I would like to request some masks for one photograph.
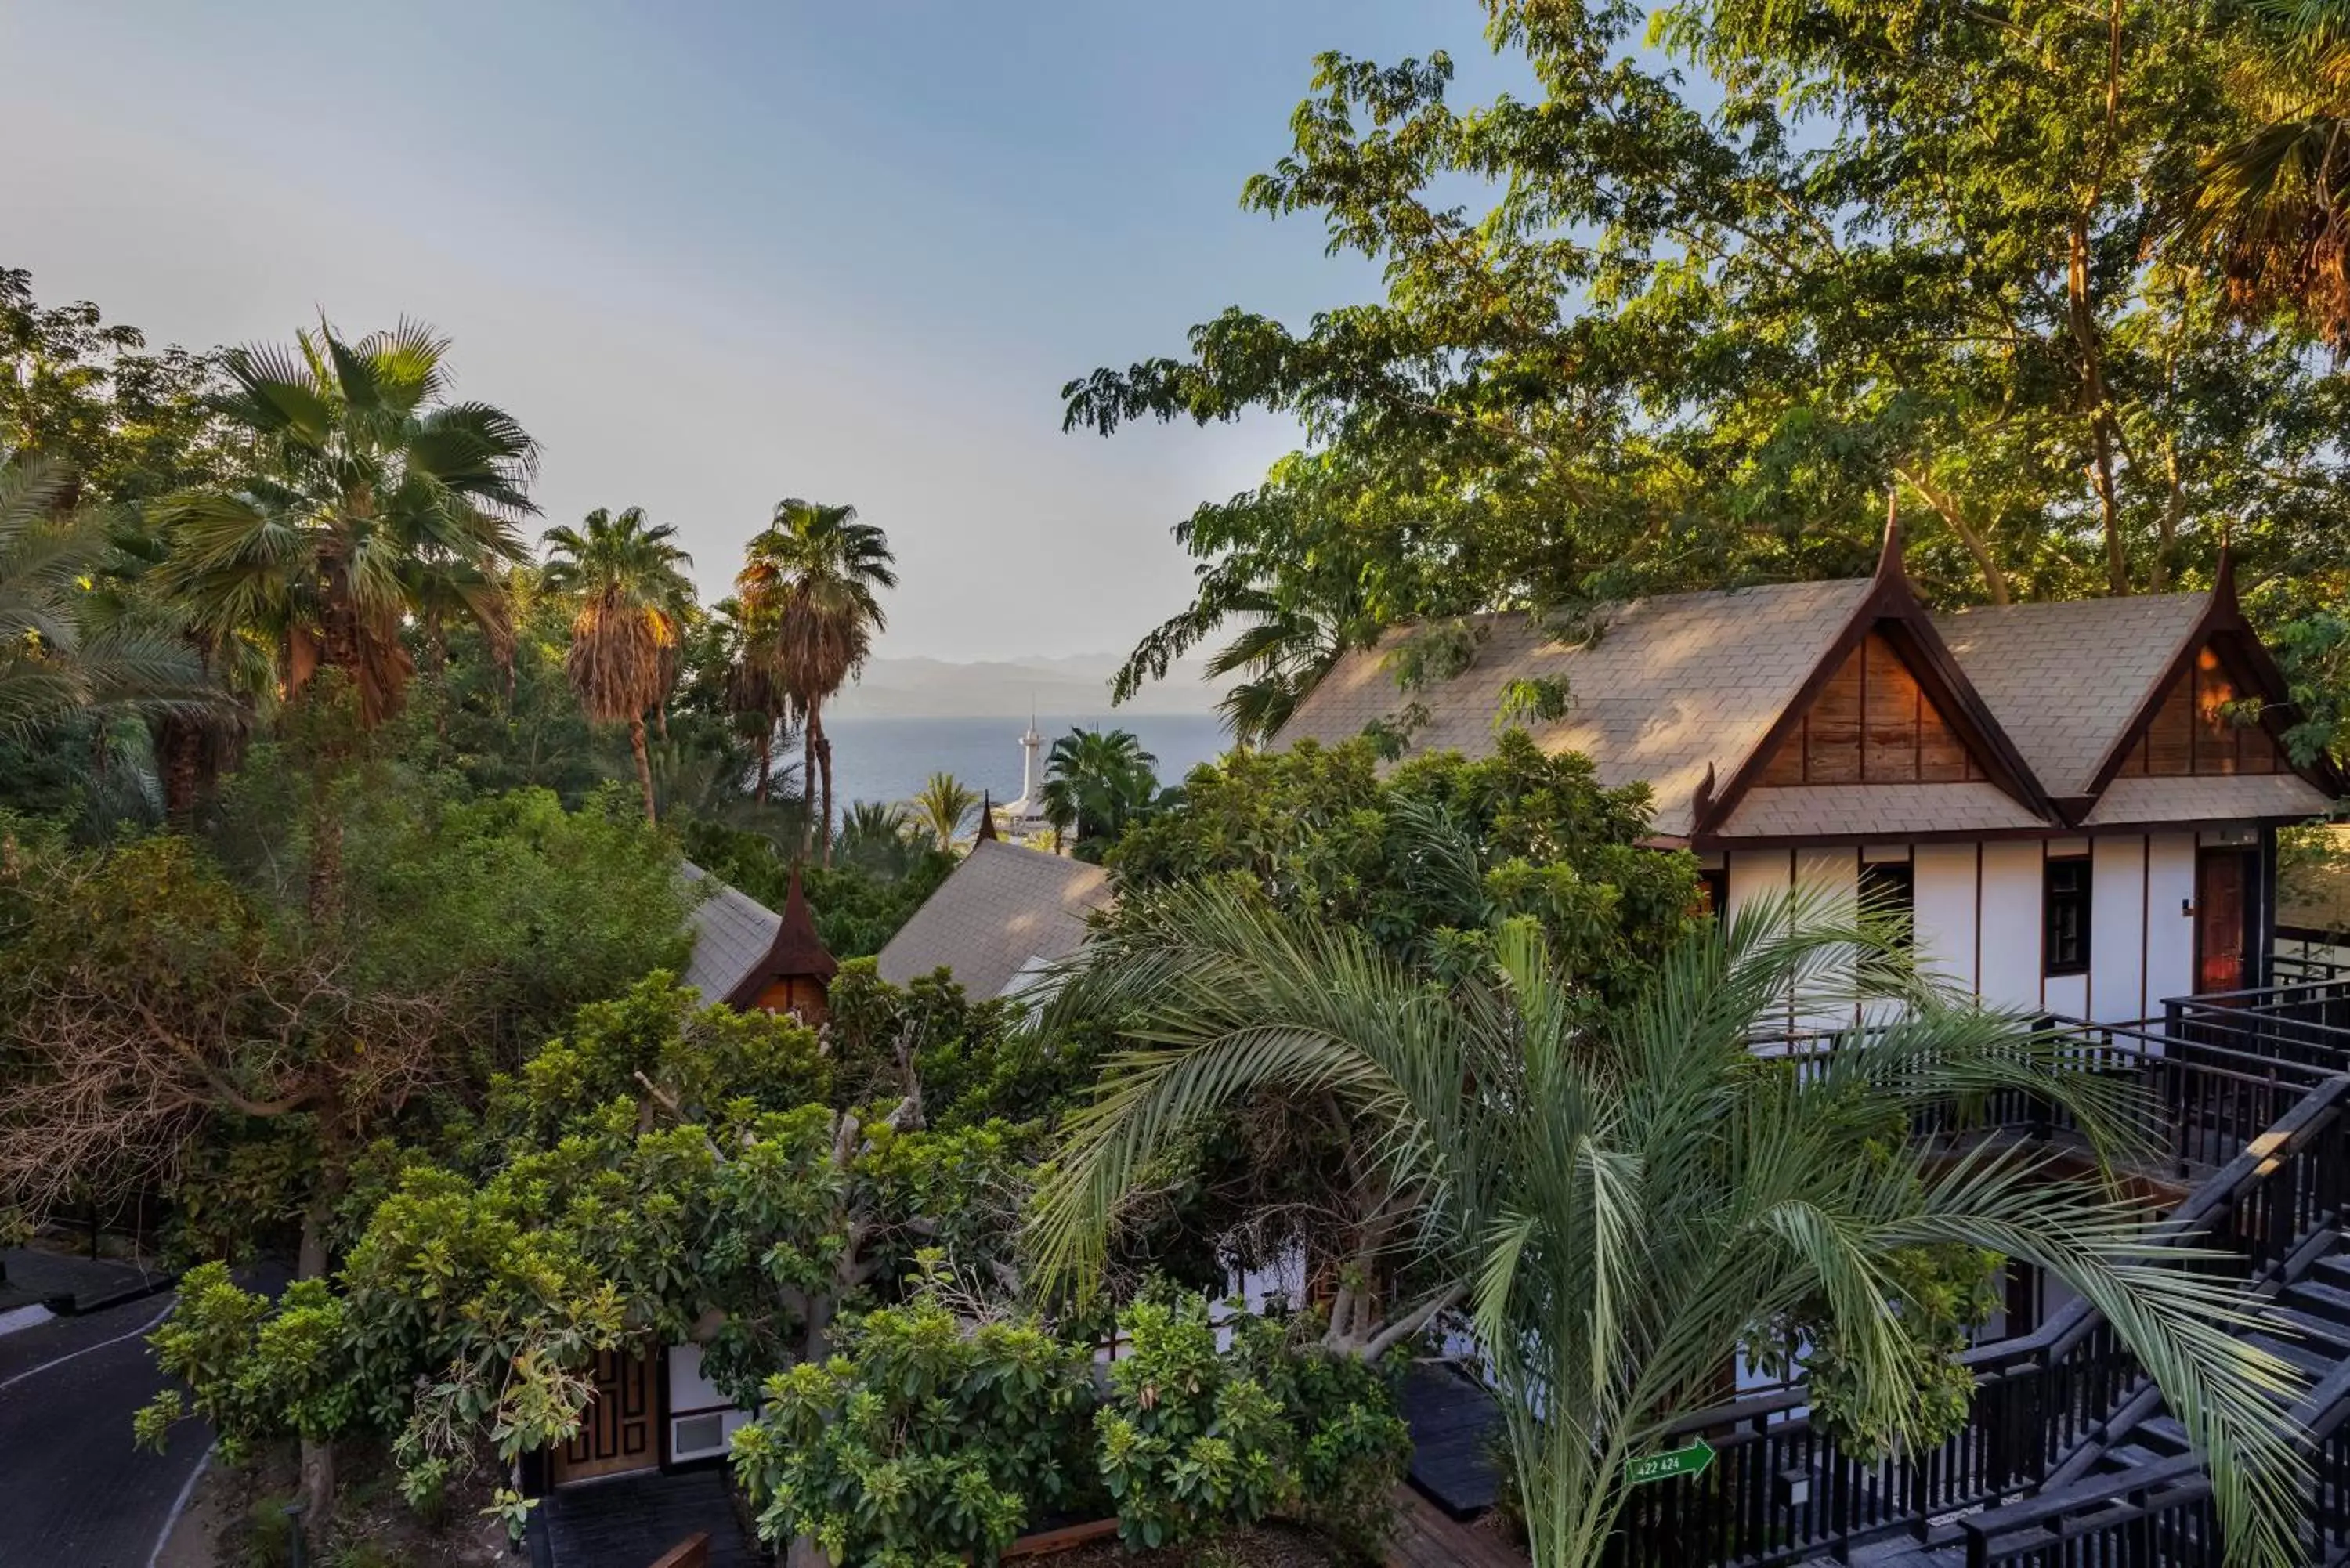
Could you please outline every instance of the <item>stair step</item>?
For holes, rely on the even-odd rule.
[[[2317,1259],[2311,1268],[2308,1276],[2335,1288],[2350,1289],[2350,1257],[2339,1252]]]
[[[2183,1426],[2166,1411],[2139,1422],[2131,1432],[2129,1440],[2167,1451],[2167,1457],[2172,1457],[2190,1451],[2193,1446]]]
[[[2350,1357],[2350,1324],[2311,1313],[2291,1303],[2293,1298],[2288,1294],[2285,1304],[2269,1307],[2266,1315],[2292,1328],[2300,1340],[2334,1364]]]
[[[2304,1342],[2287,1338],[2263,1332],[2255,1332],[2243,1335],[2243,1343],[2267,1351],[2293,1366],[2313,1380],[2322,1377],[2334,1368],[2339,1358]]]
[[[2156,1463],[2175,1457],[2185,1449],[2172,1448],[2166,1444],[2151,1448],[2129,1439],[2106,1451],[2095,1466],[2096,1473],[2109,1475]]]
[[[2298,1310],[2314,1316],[2325,1318],[2336,1324],[2350,1326],[2350,1289],[2327,1283],[2310,1277],[2295,1282],[2283,1293],[2282,1300]]]

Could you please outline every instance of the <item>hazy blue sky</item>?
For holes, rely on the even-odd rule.
[[[1118,649],[1187,600],[1188,569],[1167,531],[1198,500],[1247,487],[1291,439],[1281,422],[1063,436],[1057,387],[1096,365],[1180,349],[1185,327],[1236,302],[1296,319],[1372,286],[1362,265],[1324,258],[1318,225],[1241,213],[1239,185],[1288,148],[1286,121],[1323,47],[1388,58],[1451,48],[1465,98],[1498,80],[1472,0],[1006,0],[1001,4],[624,4],[583,0],[346,5],[286,0],[15,0],[0,8],[0,57],[9,60],[7,156],[0,161],[0,263],[31,267],[43,301],[88,296],[161,342],[282,340],[319,308],[353,331],[413,314],[453,336],[460,388],[516,411],[546,448],[539,498],[550,521],[634,503],[681,528],[708,590],[781,495],[852,502],[893,538],[904,572],[884,653],[969,659]]]

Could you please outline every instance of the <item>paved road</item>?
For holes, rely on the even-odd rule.
[[[0,1337],[0,1568],[146,1568],[166,1525],[211,1440],[199,1422],[182,1423],[162,1456],[133,1448],[130,1417],[164,1382],[144,1342],[144,1332],[170,1308],[172,1297],[161,1295],[85,1316],[64,1318]]]

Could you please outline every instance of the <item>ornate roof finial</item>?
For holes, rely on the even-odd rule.
[[[1903,546],[1899,530],[1898,485],[1888,486],[1887,518],[1876,575],[1880,578],[1903,576]]]
[[[996,842],[998,837],[993,825],[992,799],[988,792],[983,790],[981,819],[974,835],[974,845],[980,841]]]
[[[2233,607],[2237,601],[2232,548],[2227,538],[2223,523],[2223,537],[2216,566],[2212,599],[2213,603]]]

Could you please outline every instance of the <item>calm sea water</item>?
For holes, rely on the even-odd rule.
[[[833,743],[836,803],[862,800],[903,801],[916,794],[933,772],[949,772],[974,789],[986,789],[999,804],[1011,801],[1020,794],[1023,753],[1018,740],[1027,724],[1021,719],[951,717],[923,718],[843,717],[826,722]],[[1156,771],[1163,785],[1176,784],[1196,764],[1221,755],[1229,744],[1216,715],[1038,715],[1036,728],[1045,740],[1037,755],[1040,776],[1053,742],[1075,727],[1128,730],[1157,757]],[[786,758],[796,764],[795,749]]]

